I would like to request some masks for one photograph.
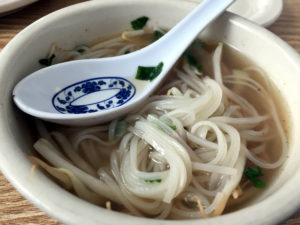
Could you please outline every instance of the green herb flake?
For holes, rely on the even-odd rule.
[[[78,53],[82,53],[88,50],[89,48],[87,46],[83,45],[80,45],[75,48],[75,49]]]
[[[187,60],[188,63],[193,66],[196,67],[199,72],[202,72],[202,66],[192,54],[190,51],[185,51],[183,54],[184,59]]]
[[[128,50],[123,53],[125,54],[129,54],[131,52]]]
[[[201,40],[198,38],[197,38],[192,42],[192,46],[195,47],[205,47],[205,43]]]
[[[262,180],[256,179],[263,176],[262,171],[261,173],[261,168],[259,167],[255,167],[257,168],[247,168],[244,172],[245,177],[246,177],[251,181],[254,186],[254,187],[259,188],[264,188],[265,186],[264,182],[260,181]]]
[[[265,187],[265,183],[262,181],[258,179],[253,179],[255,180],[251,180],[251,181],[256,188],[264,188]]]
[[[147,67],[139,66],[137,70],[137,73],[135,78],[139,80],[147,80],[151,81],[155,79],[161,72],[163,67],[163,62],[161,62],[155,67]]]
[[[121,120],[117,121],[116,125],[114,131],[115,129],[114,136],[115,138],[119,138],[119,137],[123,136],[126,131],[128,127],[128,124],[126,120]]]
[[[77,52],[81,53],[85,52],[85,49],[78,49]]]
[[[41,59],[39,61],[40,64],[44,66],[48,66],[52,65],[53,59],[55,58],[55,54],[52,54],[50,57]]]
[[[165,33],[159,30],[155,30],[153,33],[154,36],[156,40],[160,39],[163,35],[164,36]]]
[[[255,178],[263,176],[262,171],[261,173],[261,168],[259,167],[255,167],[257,168],[247,168],[244,173],[247,178],[252,179],[250,178]]]
[[[140,17],[132,21],[131,20],[131,25],[134,30],[138,30],[143,28],[146,24],[149,19],[149,18],[145,16],[141,16],[143,17]]]
[[[176,131],[177,127],[175,125],[171,125],[173,126],[170,126],[170,128]]]
[[[150,179],[143,180],[146,182],[149,183],[154,183],[155,182],[159,183],[163,180],[161,179],[152,179],[154,180]]]

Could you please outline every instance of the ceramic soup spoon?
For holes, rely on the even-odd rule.
[[[173,28],[157,41],[146,47],[133,53],[115,57],[80,60],[62,63],[41,69],[27,76],[16,85],[13,91],[13,99],[17,106],[24,112],[41,119],[61,124],[70,125],[88,125],[106,122],[113,119],[121,116],[131,111],[142,104],[144,99],[150,95],[160,83],[174,64],[195,38],[203,29],[223,12],[234,0],[205,0]],[[150,67],[151,73],[146,76],[142,70],[138,72],[142,79],[136,79],[138,68],[139,66],[144,67]]]

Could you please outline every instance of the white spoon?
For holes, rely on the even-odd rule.
[[[125,55],[114,57],[73,61],[54,65],[37,71],[26,77],[17,84],[13,91],[13,98],[17,106],[24,112],[36,117],[49,121],[61,124],[72,125],[88,125],[105,122],[124,115],[138,106],[150,95],[164,78],[173,65],[200,32],[226,9],[234,0],[205,0],[198,6],[164,36],[152,44],[138,51]],[[142,81],[135,78],[138,66],[150,67],[154,67],[163,63],[160,73],[153,81]]]

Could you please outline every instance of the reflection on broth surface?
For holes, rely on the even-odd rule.
[[[287,140],[282,121],[284,117],[284,113],[280,105],[273,105],[281,97],[275,96],[276,89],[263,72],[236,51],[221,43],[213,44],[196,39],[170,72],[168,78],[155,94],[149,98],[139,110],[108,124],[81,128],[64,127],[37,121],[37,128],[41,137],[34,146],[40,157],[29,157],[33,163],[42,167],[63,187],[85,200],[107,208],[137,216],[166,219],[204,218],[221,215],[224,211],[235,210],[251,198],[255,197],[271,184],[271,179],[285,160],[287,153]],[[164,30],[144,28],[100,39],[90,44],[78,46],[73,50],[65,50],[53,45],[47,59],[41,62],[55,63],[70,60],[128,54],[149,44],[164,34]]]

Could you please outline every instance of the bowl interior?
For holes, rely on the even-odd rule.
[[[0,166],[3,172],[8,178],[25,196],[54,217],[67,224],[98,224],[102,222],[106,224],[115,224],[121,220],[125,224],[157,224],[155,220],[137,218],[108,211],[83,201],[63,190],[45,175],[37,171],[34,177],[30,174],[31,164],[26,157],[31,151],[35,136],[31,128],[33,123],[32,119],[20,112],[13,104],[11,94],[14,85],[24,76],[40,68],[38,60],[46,56],[52,43],[56,44],[66,49],[70,49],[78,45],[92,41],[99,37],[114,33],[130,27],[130,21],[140,16],[146,15],[151,19],[149,24],[169,29],[194,7],[195,3],[182,1],[164,0],[130,0],[126,1],[118,0],[113,1],[103,0],[89,2],[73,6],[54,13],[42,19],[28,27],[9,43],[1,55],[0,68],[0,110],[0,144]],[[259,27],[233,14],[225,13],[201,34],[201,38],[218,42],[222,41],[241,52],[265,71],[276,86],[285,102],[286,109],[290,123],[289,130],[289,157],[274,181],[272,186],[268,187],[261,195],[251,201],[241,210],[218,218],[202,221],[204,223],[215,224],[231,221],[231,224],[242,224],[233,218],[245,212],[250,213],[268,204],[272,210],[268,213],[280,210],[274,206],[274,211],[270,203],[279,199],[289,191],[293,191],[299,198],[299,191],[294,190],[290,183],[295,181],[298,174],[300,155],[298,151],[300,144],[296,137],[300,135],[300,122],[297,116],[300,112],[299,100],[300,92],[297,86],[300,82],[300,64],[295,52],[286,44],[274,35]],[[283,215],[273,217],[272,220],[288,216],[300,204],[295,201],[288,206],[288,199],[282,201],[282,205],[291,209]],[[268,219],[263,220],[263,216],[258,215],[255,219],[251,218],[244,224],[248,224],[259,219],[259,223],[269,221]],[[196,224],[200,221],[182,221],[181,223]],[[160,222],[161,224],[176,223],[169,221]]]

